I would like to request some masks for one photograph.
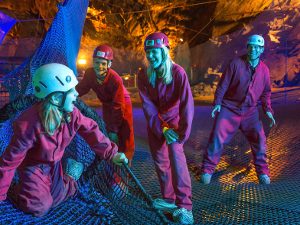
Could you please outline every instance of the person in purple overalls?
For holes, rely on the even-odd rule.
[[[224,144],[229,143],[239,128],[247,139],[251,147],[255,168],[260,184],[270,184],[270,177],[266,153],[266,138],[260,118],[257,105],[260,99],[263,110],[270,120],[270,126],[275,125],[275,120],[273,116],[273,112],[270,99],[271,91],[269,70],[264,62],[259,59],[264,50],[264,40],[262,36],[258,35],[253,35],[248,38],[247,45],[247,55],[232,60],[226,69],[222,76],[215,93],[214,106],[212,113],[212,119],[217,112],[212,131],[210,135],[208,147],[204,155],[202,169],[201,182],[205,184],[209,184],[213,173],[220,160]]]
[[[183,68],[171,61],[169,53],[169,43],[168,38],[164,33],[156,32],[148,35],[144,43],[144,48],[148,64],[147,70],[141,70],[138,75],[138,86],[144,112],[147,122],[148,139],[151,153],[153,158],[160,185],[162,195],[163,199],[154,199],[154,207],[161,210],[171,212],[175,221],[184,224],[193,224],[194,221],[192,212],[191,189],[191,181],[184,152],[183,145],[189,137],[194,113],[194,105],[193,98],[187,75]]]
[[[133,124],[132,105],[129,92],[127,90],[124,86],[122,79],[116,71],[111,68],[112,62],[114,58],[112,48],[106,44],[96,46],[93,56],[93,68],[87,69],[83,78],[80,83],[75,87],[80,97],[86,94],[91,90],[93,90],[102,104],[103,113],[103,117],[110,140],[117,144],[120,152],[124,152],[131,164],[134,154],[134,135]]]
[[[129,162],[124,153],[118,153],[117,145],[109,140],[100,130],[96,122],[91,119],[84,116],[74,105],[78,94],[75,88],[78,82],[72,70],[64,65],[56,63],[49,63],[38,68],[33,76],[33,81],[34,95],[41,100],[22,113],[16,120],[13,125],[13,136],[6,150],[0,158],[0,201],[6,200],[7,193],[17,168],[20,180],[15,189],[16,199],[12,199],[16,207],[35,216],[43,216],[52,208],[63,202],[76,193],[77,187],[76,181],[82,173],[82,169],[78,168],[68,168],[63,172],[61,160],[65,150],[77,133],[81,135],[100,158],[113,161],[117,165]],[[67,167],[77,166],[76,161],[74,159]]]

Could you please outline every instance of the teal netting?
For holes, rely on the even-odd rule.
[[[85,0],[78,1],[74,0],[69,0],[63,5],[59,5],[59,10],[39,48],[35,52],[33,56],[29,58],[19,67],[4,77],[4,84],[10,95],[10,101],[21,95],[32,93],[31,80],[31,76],[38,67],[47,63],[59,63],[67,65],[69,67],[77,74],[76,65],[76,60],[79,49],[81,37],[89,1]]]

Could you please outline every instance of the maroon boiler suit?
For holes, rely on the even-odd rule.
[[[194,111],[194,103],[190,87],[187,76],[183,68],[176,64],[172,64],[172,72],[173,80],[170,84],[166,85],[162,82],[162,79],[158,78],[154,89],[151,85],[146,74],[142,69],[138,76],[138,86],[145,116],[148,123],[148,139],[151,152],[160,184],[161,192],[164,199],[169,202],[175,202],[180,207],[192,210],[191,193],[191,182],[183,147],[184,142],[189,138]],[[178,142],[167,145],[162,130],[163,126],[167,126],[174,129],[179,136]]]
[[[121,78],[113,69],[109,69],[105,79],[102,84],[98,83],[95,72],[93,68],[89,68],[86,72],[82,81],[75,87],[81,97],[84,95],[91,89],[95,92],[98,98],[102,102],[103,108],[103,118],[106,124],[107,131],[117,133],[119,141],[118,147],[120,152],[124,152],[128,159],[132,160],[134,153],[134,138],[133,127],[132,106],[129,93],[124,86]]]
[[[202,168],[203,173],[207,173],[212,174],[220,160],[224,144],[229,143],[239,128],[244,133],[251,146],[256,171],[258,175],[263,174],[269,175],[269,171],[266,159],[266,139],[261,121],[260,120],[257,105],[259,99],[261,101],[264,112],[269,111],[273,113],[270,99],[271,93],[269,69],[261,60],[255,69],[252,73],[250,65],[247,61],[247,56],[243,56],[235,59],[229,64],[219,83],[216,91],[214,105],[222,105],[221,112],[217,114],[209,140],[208,148],[204,156]]]
[[[70,136],[68,128],[66,124],[62,123],[52,136],[48,135],[44,130],[38,114],[40,104],[38,103],[27,110],[14,122],[13,127],[14,134],[10,143],[0,159],[0,201],[6,199],[7,192],[13,178],[16,169],[18,168],[20,182],[16,188],[17,196],[16,206],[25,212],[34,214],[36,216],[41,216],[47,213],[50,208],[54,207],[76,193],[76,182],[68,176],[63,174],[61,160],[65,149],[69,144],[77,132],[83,137],[97,155],[104,159],[110,160],[117,152],[117,146],[113,143],[100,131],[96,122],[82,115],[78,109],[74,108],[69,125],[72,132],[72,137]]]

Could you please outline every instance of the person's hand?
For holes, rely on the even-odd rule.
[[[163,133],[166,140],[167,144],[171,144],[177,141],[179,137],[179,135],[171,128],[164,127],[163,129]]]
[[[270,123],[270,127],[274,127],[272,126],[276,125],[276,123],[272,113],[268,111],[267,110],[266,114],[270,120],[271,122]]]
[[[215,105],[212,111],[211,116],[213,118],[215,118],[215,114],[216,112],[220,113],[221,109],[221,105]]]
[[[119,142],[117,133],[111,132],[109,132],[108,135],[110,140],[118,145],[118,141]]]
[[[128,160],[125,154],[123,153],[116,153],[112,159],[112,162],[117,165],[120,166],[124,163],[127,164],[128,164]]]

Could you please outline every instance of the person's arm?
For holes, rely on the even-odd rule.
[[[112,92],[110,93],[112,96],[112,109],[110,118],[112,118],[113,119],[106,123],[106,126],[109,133],[113,132],[113,133],[117,134],[123,122],[123,117],[125,106],[125,101],[123,85],[122,79],[119,77],[115,77],[115,79],[113,83],[112,81],[113,88],[111,88]]]
[[[270,79],[269,70],[266,68],[264,76],[265,78],[265,82],[264,89],[260,97],[260,102],[261,100],[263,110],[265,113],[269,112],[273,114],[273,111],[271,105],[271,88]]]
[[[80,97],[86,94],[90,91],[91,87],[89,76],[89,74],[88,74],[90,70],[88,70],[83,78],[75,88],[79,95],[79,97]]]
[[[194,101],[191,90],[190,85],[188,81],[185,71],[183,75],[182,73],[181,88],[180,86],[181,92],[180,98],[179,115],[180,119],[179,120],[179,126],[177,132],[179,136],[178,142],[183,143],[189,138],[191,130],[192,122],[194,114]]]
[[[148,92],[145,83],[148,82],[143,74],[140,73],[138,76],[138,85],[139,93],[142,103],[144,114],[148,123],[148,125],[151,130],[156,136],[158,138],[162,138],[163,134],[162,130],[164,126],[164,121],[160,118],[159,113],[157,108],[151,100],[148,95]]]
[[[214,105],[222,105],[222,101],[224,96],[227,91],[234,73],[235,71],[234,64],[232,61],[227,67],[225,71],[222,75],[220,80],[217,86],[217,88],[215,92],[214,103]]]
[[[88,143],[91,148],[96,154],[98,156],[102,159],[109,160],[111,160],[117,152],[118,150],[117,145],[109,140],[109,138],[104,135],[100,130],[96,122],[93,120],[85,116],[76,108],[75,107],[72,115],[74,118],[73,117],[72,121],[75,131],[77,131],[80,136]]]
[[[8,146],[4,152],[0,159],[0,201],[5,200],[7,195],[8,190],[15,173],[15,171],[20,164],[21,164],[24,159],[26,155],[28,150],[32,148],[34,140],[34,135],[31,134],[30,124],[25,122],[15,122],[13,126],[13,130],[14,134]]]
[[[269,71],[267,67],[264,76],[265,74],[265,84],[264,89],[260,97],[260,99],[262,106],[263,110],[267,116],[270,120],[270,127],[274,126],[276,123],[275,119],[273,115],[274,113],[271,106],[271,85]]]

